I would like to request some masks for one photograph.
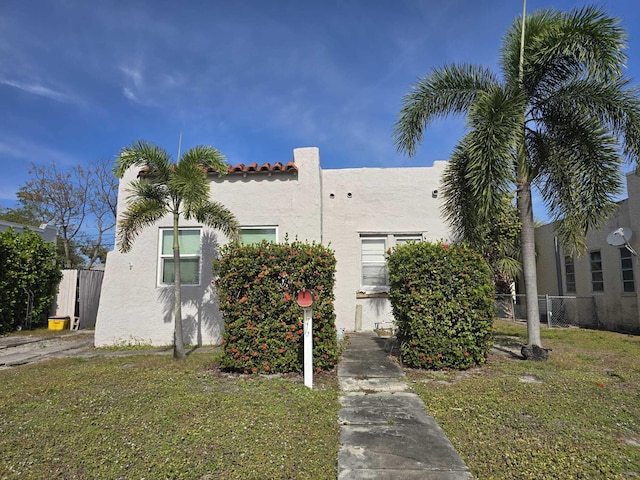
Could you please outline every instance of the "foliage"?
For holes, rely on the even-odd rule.
[[[33,177],[18,190],[19,208],[10,210],[3,215],[7,220],[29,225],[38,225],[42,223],[49,223],[58,227],[63,261],[66,268],[85,266],[85,260],[79,253],[85,254],[88,259],[86,266],[91,268],[104,248],[104,235],[115,226],[117,194],[118,185],[111,172],[111,162],[103,161],[96,161],[85,167],[77,165],[68,170],[61,170],[54,164],[38,166],[33,163],[28,173]],[[92,220],[95,235],[89,235],[86,230],[88,217]]]
[[[499,203],[493,213],[491,222],[481,222],[473,229],[473,233],[464,236],[465,243],[482,254],[491,270],[497,293],[511,294],[511,285],[521,272],[519,246],[520,223],[517,210],[507,195],[503,201]]]
[[[335,479],[339,426],[336,420],[339,407],[336,376],[324,375],[316,380],[312,391],[296,379],[222,376],[210,356],[196,351],[181,362],[172,361],[170,356],[145,354],[85,359],[80,358],[49,361],[0,371],[0,472],[3,479],[99,478],[196,479]]]
[[[181,359],[186,355],[184,347],[181,306],[181,285],[179,228],[181,219],[194,220],[209,227],[218,229],[228,236],[236,236],[238,229],[237,219],[225,206],[210,199],[209,183],[207,176],[210,171],[223,176],[227,171],[224,154],[211,146],[196,146],[183,153],[174,164],[168,151],[149,143],[140,141],[122,149],[115,166],[115,175],[121,179],[129,168],[142,168],[142,175],[138,174],[138,179],[131,182],[127,206],[118,224],[117,239],[118,248],[122,252],[130,251],[137,236],[143,228],[155,225],[164,215],[171,215],[173,224],[174,296],[174,357]]]
[[[393,135],[398,149],[413,156],[424,131],[433,120],[455,114],[466,115],[468,130],[453,152],[444,183],[445,210],[455,232],[465,239],[480,225],[493,223],[495,210],[509,193],[515,191],[521,226],[520,243],[529,330],[529,344],[540,345],[535,256],[532,187],[537,187],[553,219],[558,221],[558,235],[566,252],[584,250],[586,230],[598,228],[613,210],[615,197],[621,186],[621,155],[637,163],[640,153],[640,102],[637,90],[622,73],[626,62],[626,34],[619,21],[593,6],[565,12],[550,9],[537,11],[525,19],[518,18],[504,36],[501,51],[502,79],[484,67],[464,64],[445,65],[418,81],[404,98],[404,104]]]
[[[37,227],[43,223],[38,217],[36,213],[25,207],[9,208],[0,207],[0,220],[3,220],[14,223],[19,225]]]
[[[407,372],[417,392],[471,470],[476,479],[562,479],[569,478],[614,479],[633,478],[640,470],[640,359],[640,337],[607,332],[576,329],[542,329],[544,343],[555,353],[548,362],[525,362],[500,352],[490,355],[487,366],[462,373],[454,372],[424,373],[417,371]],[[496,343],[517,351],[526,338],[526,328],[518,323],[496,321],[494,333]]]
[[[230,370],[248,373],[269,373],[303,371],[303,312],[296,302],[298,292],[305,288],[312,292],[315,298],[313,305],[313,363],[315,371],[332,368],[338,360],[338,349],[335,326],[334,297],[334,277],[336,261],[332,251],[319,244],[307,244],[296,241],[292,243],[277,244],[264,242],[245,246],[231,244],[223,247],[220,258],[214,261],[214,274],[219,277],[216,283],[218,290],[219,306],[225,317],[224,350],[221,365]]]
[[[35,233],[27,230],[23,233],[17,234],[11,228],[0,234],[0,334],[10,331],[22,325],[26,317],[27,311],[27,290],[33,291],[34,297],[32,315],[34,325],[38,324],[48,313],[62,275],[60,265],[55,262],[56,255],[54,246]]]
[[[416,368],[440,369],[445,368],[465,369],[485,362],[490,345],[490,335],[494,305],[494,291],[489,268],[479,254],[463,246],[438,243],[420,242],[395,247],[388,256],[390,287],[389,297],[398,328],[397,335],[400,345],[403,364]]]

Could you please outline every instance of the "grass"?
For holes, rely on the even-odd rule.
[[[417,392],[463,458],[477,479],[511,479],[570,478],[605,479],[640,477],[640,337],[605,332],[574,329],[543,329],[543,346],[553,349],[548,362],[525,362],[504,354],[492,354],[487,365],[464,372],[428,372],[408,371]],[[526,327],[520,324],[495,322],[496,343],[506,347],[526,342]]]
[[[0,479],[97,478],[170,478],[193,479],[335,478],[339,428],[336,421],[339,406],[337,381],[334,375],[323,375],[314,381],[314,390],[307,389],[299,378],[229,377],[220,374],[211,355],[195,353],[179,363],[166,356],[143,355],[120,357],[56,360],[0,371]]]

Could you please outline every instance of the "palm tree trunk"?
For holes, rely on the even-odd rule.
[[[517,208],[518,207],[521,224],[521,231],[520,235],[523,275],[525,291],[527,319],[527,326],[528,346],[536,346],[541,347],[539,311],[538,300],[536,267],[534,225],[532,206],[531,184],[527,181],[518,182]]]
[[[179,230],[179,214],[176,210],[173,214],[173,249],[174,271],[174,296],[175,300],[174,307],[174,343],[173,356],[176,360],[185,358],[185,351],[184,347],[181,308],[181,284],[180,261]]]

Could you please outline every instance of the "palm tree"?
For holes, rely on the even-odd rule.
[[[128,252],[132,247],[134,240],[143,228],[152,225],[169,213],[173,217],[173,229],[174,291],[175,295],[174,314],[174,358],[184,358],[185,354],[182,329],[179,227],[180,219],[194,219],[203,224],[220,230],[229,237],[237,236],[238,226],[236,218],[225,206],[209,199],[209,183],[207,179],[207,173],[212,170],[220,175],[226,174],[227,168],[223,154],[211,146],[197,146],[187,151],[174,164],[168,153],[161,148],[140,140],[122,149],[116,163],[114,171],[117,177],[121,178],[130,167],[138,167],[142,169],[139,179],[131,182],[127,208],[118,223],[117,244],[120,252]]]
[[[540,9],[524,20],[518,18],[504,36],[501,51],[501,77],[480,66],[452,64],[434,70],[415,84],[403,100],[403,107],[394,128],[394,139],[398,150],[413,156],[427,126],[435,119],[458,113],[466,116],[467,131],[456,147],[444,178],[445,211],[455,232],[463,236],[477,225],[490,221],[494,209],[505,195],[515,192],[521,225],[520,244],[527,307],[528,347],[541,347],[537,293],[532,200],[532,186],[537,188],[552,218],[558,221],[558,234],[565,249],[570,253],[584,251],[586,230],[599,227],[612,210],[614,197],[621,185],[621,163],[624,158],[637,162],[640,151],[640,104],[637,90],[622,73],[625,63],[626,34],[619,21],[595,7],[585,7],[567,12]]]

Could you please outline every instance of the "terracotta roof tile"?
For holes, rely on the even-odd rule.
[[[260,173],[297,172],[298,170],[297,165],[292,160],[284,165],[280,161],[273,164],[266,162],[259,166],[256,162],[254,162],[248,165],[241,163],[234,165],[228,165],[227,170],[228,174],[235,174]],[[139,177],[146,175],[149,171],[148,167],[144,167],[139,172]],[[207,173],[215,173],[214,169],[209,169]]]
[[[266,162],[259,166],[256,162],[254,162],[248,165],[241,163],[234,165],[228,165],[228,173],[231,174],[264,173],[291,172],[297,172],[298,168],[294,162],[290,161],[284,166],[280,161],[273,164]]]

